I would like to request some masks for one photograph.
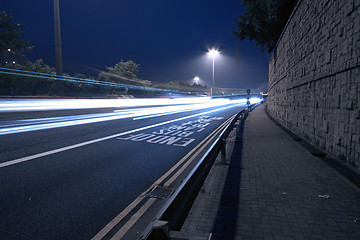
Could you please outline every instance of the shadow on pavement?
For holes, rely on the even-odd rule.
[[[245,119],[240,121],[239,130],[237,134],[233,150],[231,157],[227,175],[222,194],[221,199],[220,205],[212,228],[212,239],[234,239],[236,232],[237,226],[237,222],[239,210],[240,195],[241,171],[242,167],[243,133],[245,125]]]

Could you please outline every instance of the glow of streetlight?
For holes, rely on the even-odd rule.
[[[194,80],[196,83],[201,79],[197,76],[195,76],[194,79]]]
[[[220,52],[217,50],[213,48],[214,49],[209,50],[208,52],[209,56],[213,57],[213,58],[219,54]]]

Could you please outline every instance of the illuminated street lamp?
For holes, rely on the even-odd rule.
[[[198,76],[195,76],[194,79],[195,83],[197,84],[200,79]]]
[[[211,55],[212,59],[213,66],[212,71],[212,84],[210,94],[211,98],[213,95],[214,79],[214,64],[215,56],[217,56],[220,52],[217,50],[213,48],[214,49],[209,50],[208,53],[210,57]]]

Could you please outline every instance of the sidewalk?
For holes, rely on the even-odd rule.
[[[337,172],[315,157],[274,123],[266,114],[265,104],[257,107],[249,115],[237,134],[233,130],[228,139],[228,153],[229,165],[214,164],[182,228],[181,232],[191,232],[212,234],[212,239],[348,239],[360,239],[360,190]]]

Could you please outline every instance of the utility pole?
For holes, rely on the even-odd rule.
[[[55,45],[56,65],[56,74],[59,75],[63,75],[62,58],[61,40],[60,23],[59,3],[59,0],[54,0],[54,19],[55,39]]]

